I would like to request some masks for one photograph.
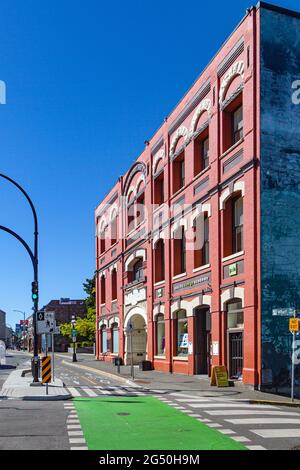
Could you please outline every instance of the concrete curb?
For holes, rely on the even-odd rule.
[[[99,375],[106,376],[112,378],[116,380],[116,379],[126,383],[133,387],[138,388],[142,388],[142,387],[129,380],[124,377],[114,374],[94,368],[87,366],[71,363],[67,361],[63,360],[62,363],[70,366],[83,369],[95,373]]]
[[[294,408],[300,407],[300,402],[281,401],[271,400],[249,399],[251,400],[247,400],[250,404],[267,405],[273,406],[277,406],[296,407]]]

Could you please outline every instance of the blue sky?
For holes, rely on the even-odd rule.
[[[0,106],[0,170],[23,184],[36,204],[40,223],[40,305],[47,303],[50,299],[64,297],[79,298],[83,295],[82,282],[94,273],[94,208],[120,175],[125,172],[142,150],[144,141],[150,137],[202,70],[244,14],[246,8],[251,5],[251,0],[233,0],[208,2],[168,0],[104,2],[100,0],[46,0],[42,2],[35,0],[2,0],[0,38],[1,49],[0,78],[7,84],[7,104]],[[31,313],[31,293],[32,269],[26,251],[10,235],[0,232],[1,285],[0,292],[0,309],[7,311],[7,323],[13,325],[21,318],[12,309],[19,309]],[[0,180],[0,223],[15,230],[31,243],[33,230],[31,214],[24,200],[10,185]],[[276,1],[277,5],[299,10],[299,1]]]

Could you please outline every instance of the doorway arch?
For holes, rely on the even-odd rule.
[[[131,364],[131,358],[133,358],[133,364],[136,365],[143,361],[147,359],[147,317],[146,313],[144,309],[140,307],[134,307],[128,312],[126,316],[124,325],[125,341],[125,355],[124,359],[125,365]],[[132,334],[129,331],[130,324],[132,327]],[[132,352],[131,349],[131,343],[132,345]]]

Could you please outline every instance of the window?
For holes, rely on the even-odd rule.
[[[155,274],[154,276],[155,282],[159,282],[164,280],[165,278],[165,267],[164,246],[164,242],[161,238],[156,244],[155,248],[154,257],[154,264]]]
[[[101,331],[101,337],[102,349],[102,353],[107,353],[107,330],[105,326],[102,326]]]
[[[185,163],[184,152],[182,152],[173,162],[173,194],[174,194],[182,188],[184,187],[185,183]]]
[[[239,106],[232,114],[232,121],[233,139],[232,144],[234,144],[240,140],[243,136],[243,110],[242,106]]]
[[[223,153],[243,138],[243,108],[242,93],[241,93],[223,110],[222,114],[223,128]]]
[[[195,140],[194,147],[194,176],[198,175],[201,171],[208,167],[209,163],[209,142],[208,131],[206,130],[202,135]]]
[[[141,224],[144,221],[145,217],[145,206],[144,208],[145,201],[145,197],[143,192],[138,198],[137,200],[136,213],[136,219],[137,225]]]
[[[112,296],[112,300],[116,300],[117,298],[117,273],[116,269],[113,269],[111,275],[111,282]]]
[[[106,300],[106,291],[105,278],[102,274],[100,282],[101,286],[101,304],[105,304]]]
[[[144,272],[143,265],[143,261],[141,258],[134,264],[133,269],[133,281],[140,281],[144,279]]]
[[[239,252],[243,250],[243,198],[240,192],[237,194],[233,195],[230,199],[226,201],[225,208],[223,212],[223,227],[224,253],[224,257],[229,256]]]
[[[176,327],[176,355],[179,356],[187,356],[188,354],[188,321],[186,316],[186,312],[185,310],[181,310],[177,312],[175,321]]]
[[[132,203],[128,206],[127,211],[127,231],[129,232],[134,229],[135,225],[135,207],[134,203]]]
[[[230,329],[243,328],[244,326],[244,315],[242,306],[242,302],[238,300],[230,301],[227,305],[227,328]]]
[[[186,241],[185,236],[184,227],[180,227],[174,234],[173,252],[174,268],[174,274],[175,276],[186,272]]]
[[[117,354],[118,354],[119,350],[119,328],[117,323],[113,323],[112,326],[112,353]]]
[[[239,197],[233,200],[233,246],[232,250],[234,254],[243,250],[243,198]]]
[[[156,355],[161,355],[161,356],[165,355],[165,323],[163,314],[159,314],[157,317],[156,322]]]
[[[163,204],[164,200],[164,176],[163,171],[160,175],[155,178],[154,183],[154,204],[160,205]]]
[[[111,245],[115,244],[117,240],[117,218],[115,215],[111,222]]]
[[[103,231],[101,231],[100,236],[100,254],[101,254],[105,252],[105,232]]]
[[[196,233],[195,239],[196,247],[194,251],[194,268],[196,268],[209,264],[209,219],[206,213],[203,219],[202,216],[197,217],[194,229]],[[203,233],[198,233],[201,232]]]

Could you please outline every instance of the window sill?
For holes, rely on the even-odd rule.
[[[165,360],[166,358],[166,356],[162,356],[158,355],[153,357],[155,358],[153,359],[163,360],[161,359]]]
[[[157,287],[162,285],[165,284],[165,280],[161,281],[160,281],[156,283],[154,283],[154,287]]]
[[[186,272],[184,273],[179,274],[175,276],[174,275],[172,279],[174,280],[179,279],[186,276]]]
[[[178,356],[173,356],[173,360],[180,361],[188,361],[188,357]]]
[[[239,257],[244,255],[244,251],[240,251],[240,252],[235,253],[226,257],[222,258],[222,262],[225,262]]]
[[[210,268],[211,266],[210,264],[206,264],[206,265],[201,266],[197,268],[193,269],[193,273],[194,273]]]
[[[100,307],[105,307],[106,305],[106,303],[102,303],[104,304],[100,304]]]
[[[242,143],[244,142],[244,137],[241,138],[241,139],[234,144],[224,152],[222,154],[220,157],[222,160],[225,157],[234,150]]]
[[[208,166],[195,175],[194,176],[192,182],[193,183],[200,177],[202,176],[211,169],[211,165],[208,165]]]

